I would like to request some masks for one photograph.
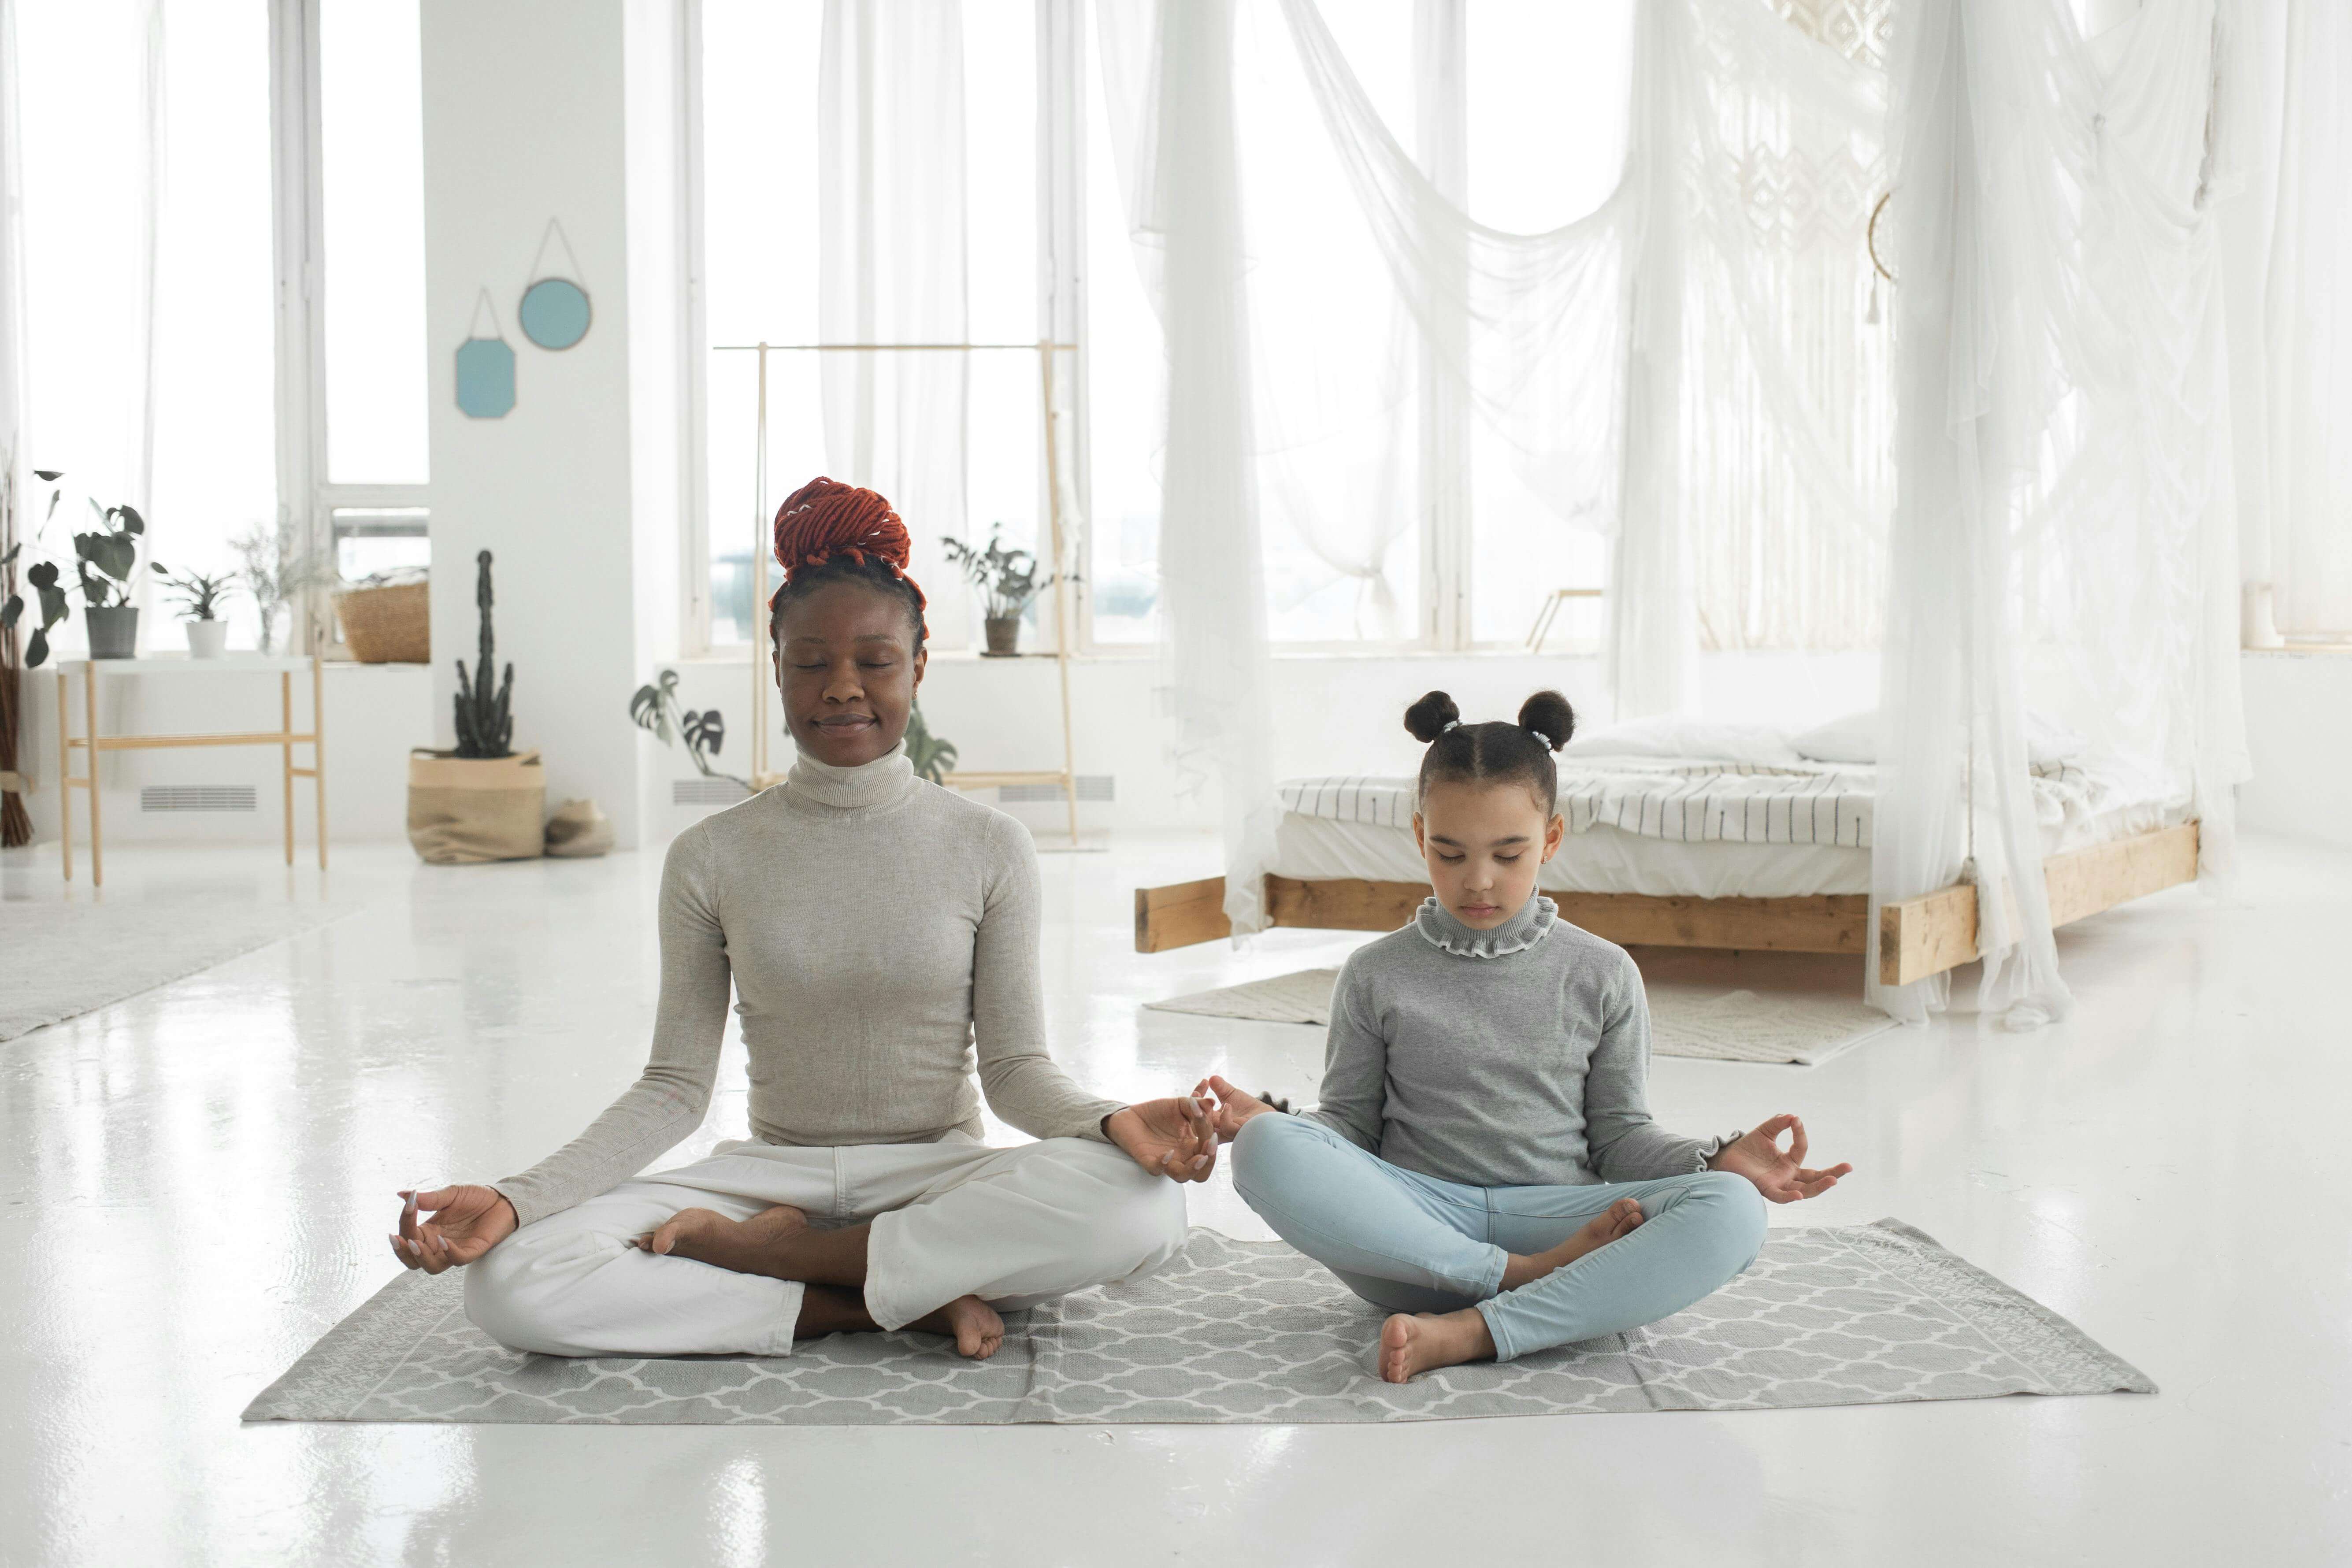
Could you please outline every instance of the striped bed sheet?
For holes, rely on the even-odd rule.
[[[1623,758],[1562,763],[1559,769],[1559,806],[1572,834],[1601,828],[1668,842],[1871,847],[1876,777],[1873,767],[1827,764],[1759,764],[1685,759]],[[2068,827],[2107,818],[2123,807],[2154,804],[2167,792],[2137,770],[2055,763],[2034,765],[2036,816],[2051,841],[2071,837]],[[1333,775],[1289,781],[1277,788],[1284,810],[1302,816],[1370,826],[1410,828],[1415,784],[1412,778],[1375,775]]]

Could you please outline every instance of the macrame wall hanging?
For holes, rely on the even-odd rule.
[[[468,338],[458,346],[456,355],[456,396],[460,411],[474,418],[501,418],[513,408],[516,399],[516,360],[514,351],[499,332],[488,288],[480,290]],[[489,317],[489,335],[484,337],[478,329],[486,312]]]
[[[527,285],[519,308],[520,323],[526,337],[537,346],[552,351],[567,350],[582,340],[589,330],[592,315],[590,299],[578,279],[582,269],[559,220],[551,217],[530,269],[531,281]],[[561,245],[568,270],[551,274],[541,271],[551,239]]]

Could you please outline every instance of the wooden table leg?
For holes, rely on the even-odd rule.
[[[294,801],[295,783],[292,721],[291,671],[281,671],[281,720],[285,861],[290,868],[295,858]]]
[[[323,719],[322,661],[314,656],[311,666],[313,683],[313,751],[316,827],[320,867],[323,871],[328,866],[328,834],[323,752]]]
[[[69,703],[68,679],[61,662],[58,674],[58,730],[60,832],[63,879],[68,882],[73,878],[69,752]]]
[[[93,889],[102,886],[102,826],[100,781],[97,760],[99,753],[95,671],[93,663],[85,663],[86,768],[91,823],[91,858]]]

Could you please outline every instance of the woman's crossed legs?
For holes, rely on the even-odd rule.
[[[1182,1191],[1109,1145],[1063,1139],[998,1150],[965,1142],[816,1150],[735,1143],[690,1166],[633,1182],[513,1234],[467,1271],[467,1311],[478,1326],[509,1347],[561,1355],[789,1354],[793,1340],[840,1331],[913,1328],[953,1335],[963,1354],[992,1354],[1003,1331],[993,1309],[1017,1310],[1094,1284],[1150,1271],[1181,1248],[1185,1227]]]
[[[1707,1172],[1643,1183],[1484,1189],[1442,1181],[1389,1164],[1318,1123],[1292,1116],[1259,1115],[1245,1122],[1233,1148],[1235,1189],[1285,1241],[1326,1265],[1361,1298],[1397,1312],[1382,1326],[1381,1375],[1401,1383],[1420,1371],[1489,1356],[1500,1359],[1635,1327],[1677,1312],[1721,1287],[1753,1261],[1765,1231],[1763,1203],[1754,1185],[1740,1176]]]

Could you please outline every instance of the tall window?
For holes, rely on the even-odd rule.
[[[1328,142],[1276,5],[1243,5],[1236,67],[1258,381],[1283,384],[1283,408],[1311,411],[1296,427],[1262,432],[1260,501],[1270,629],[1281,643],[1329,648],[1515,645],[1555,588],[1599,586],[1606,572],[1601,539],[1546,512],[1488,437],[1471,441],[1469,516],[1432,518],[1417,489],[1428,419],[1414,338]],[[1073,289],[1087,392],[1071,427],[1082,520],[1083,643],[1108,648],[1151,642],[1158,631],[1163,341],[1129,236],[1094,7],[1087,0],[965,0],[961,7],[967,335],[973,343],[1033,342],[1042,335],[1040,304]],[[751,566],[765,526],[753,493],[758,356],[740,345],[819,342],[820,63],[825,44],[821,0],[702,0],[703,271],[709,342],[707,600],[698,610],[710,647],[740,645],[751,637]],[[1554,226],[1590,213],[1612,191],[1623,162],[1633,0],[1561,7],[1541,0],[1470,0],[1470,201],[1475,216],[1501,227]],[[1038,372],[1034,356],[980,353],[968,357],[963,515],[910,519],[927,587],[942,568],[923,559],[941,532],[1034,545],[1044,510]],[[1416,109],[1412,0],[1355,0],[1323,7],[1354,68],[1399,138],[1412,143]],[[802,477],[828,470],[819,355],[795,345],[767,355],[768,510]],[[1084,245],[1059,279],[1041,241],[1040,179],[1066,168]],[[961,599],[933,618],[944,647],[965,646],[976,629]],[[1039,17],[1069,16],[1082,27],[1076,49],[1040,49]],[[1077,106],[1065,146],[1037,106],[1066,100]],[[1374,382],[1397,395],[1365,398]]]
[[[417,0],[315,0],[318,103],[314,190],[319,268],[315,327],[318,353],[311,447],[323,545],[331,551],[333,572],[345,582],[428,563],[426,394],[419,13]]]
[[[151,8],[124,0],[18,7],[27,314],[26,468],[63,470],[66,497],[46,535],[44,552],[71,567],[71,532],[91,526],[90,502],[139,506],[150,524],[140,569],[142,641],[158,648],[183,646],[169,599],[156,593],[146,562],[213,575],[234,566],[233,537],[277,517],[268,11],[173,0]],[[235,637],[250,647],[253,609],[242,597],[225,605]],[[78,653],[83,635],[78,614],[60,632],[60,652]]]
[[[753,551],[764,548],[766,513],[805,478],[846,468],[832,455],[851,444],[845,431],[826,438],[824,377],[870,374],[882,388],[877,419],[887,445],[893,417],[907,417],[914,367],[961,378],[963,405],[961,513],[944,516],[908,507],[917,574],[931,595],[935,644],[955,649],[976,639],[975,609],[941,553],[940,538],[984,540],[996,529],[1010,546],[1034,547],[1041,516],[1041,380],[1035,353],[1009,348],[908,350],[905,334],[857,325],[827,333],[820,319],[819,209],[824,200],[818,61],[825,43],[821,0],[703,0],[700,63],[704,310],[708,342],[705,448],[710,503],[703,527],[708,575],[698,611],[709,647],[744,646],[757,631],[751,595]],[[961,258],[911,257],[885,240],[872,265],[883,268],[961,266],[955,289],[965,322],[957,343],[1032,345],[1039,339],[1035,0],[963,0],[961,124],[942,133],[961,145],[967,238]],[[765,509],[757,492],[761,343],[765,342]]]

